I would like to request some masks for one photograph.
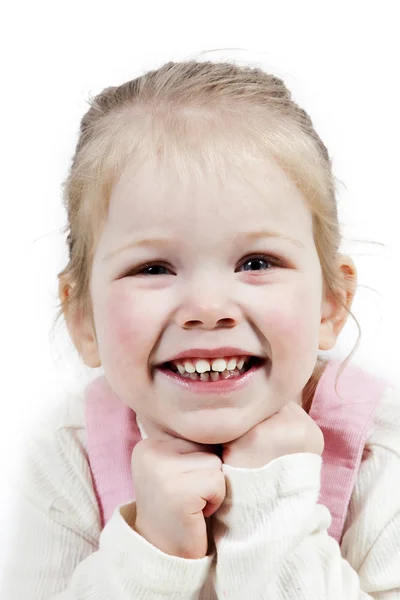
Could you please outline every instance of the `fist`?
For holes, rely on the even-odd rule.
[[[136,518],[134,529],[155,547],[168,554],[191,559],[203,558],[207,553],[208,545],[207,529],[205,518],[211,516],[221,505],[225,497],[225,480],[222,470],[222,461],[210,448],[184,440],[173,438],[166,441],[146,439],[136,445],[132,454],[132,473],[136,499]]]
[[[280,456],[297,453],[313,453],[322,455],[324,447],[324,440],[322,432],[318,426],[306,412],[296,402],[289,402],[279,411],[250,430],[240,438],[224,445],[222,456],[223,462],[234,467],[253,468],[260,468]]]

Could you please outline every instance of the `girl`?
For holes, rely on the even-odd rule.
[[[81,398],[70,398],[28,447],[2,596],[8,600],[259,599],[350,600],[371,598],[382,600],[400,599],[400,410],[398,398],[391,387],[351,367],[322,361],[318,352],[333,348],[350,312],[356,281],[356,270],[350,258],[339,254],[340,237],[330,157],[306,113],[295,104],[282,81],[261,71],[227,64],[186,62],[168,65],[97,96],[82,121],[79,140],[65,189],[68,223],[69,263],[59,276],[61,305],[71,337],[86,366],[103,368],[104,376],[88,386]]]

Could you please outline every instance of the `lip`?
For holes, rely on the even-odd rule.
[[[184,389],[193,393],[204,394],[227,394],[239,390],[244,386],[263,368],[263,364],[259,364],[252,367],[247,371],[238,377],[212,382],[195,381],[188,378],[184,378],[172,371],[160,368],[158,370],[159,373]]]
[[[219,347],[214,349],[194,348],[182,352],[159,363],[159,365],[174,361],[190,358],[222,358],[226,357],[249,356],[254,356],[258,358],[263,358],[257,353],[252,353],[237,347]]]

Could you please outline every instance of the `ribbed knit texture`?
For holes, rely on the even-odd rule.
[[[331,520],[329,511],[318,503],[322,458],[312,454],[286,455],[257,470],[237,469],[224,465],[228,494],[212,525],[218,556],[192,561],[166,555],[141,538],[130,526],[135,518],[135,503],[119,507],[101,532],[101,517],[88,463],[83,398],[69,398],[43,426],[25,448],[25,468],[20,475],[14,503],[12,537],[7,543],[7,562],[2,571],[0,594],[1,600],[216,600],[261,600],[336,600],[400,600],[400,399],[393,389],[388,388],[376,415],[363,455],[363,459],[349,506],[341,546],[327,533]]]

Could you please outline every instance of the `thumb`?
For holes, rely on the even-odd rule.
[[[203,514],[205,518],[212,516],[220,507],[225,499],[226,493],[226,484],[224,474],[220,471],[216,473],[215,482],[209,494],[202,496],[206,502],[206,506],[203,510]]]

